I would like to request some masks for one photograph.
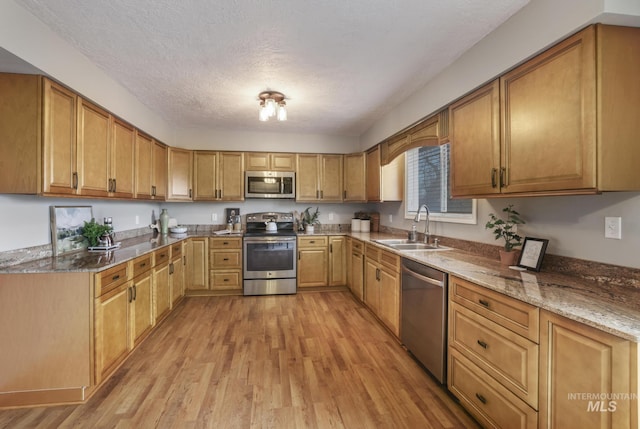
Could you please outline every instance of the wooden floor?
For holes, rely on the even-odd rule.
[[[472,428],[478,426],[431,377],[427,375],[365,308],[354,300],[349,292],[309,292],[288,296],[248,297],[231,296],[187,298],[129,358],[102,388],[84,405],[0,411],[0,428],[154,428]]]

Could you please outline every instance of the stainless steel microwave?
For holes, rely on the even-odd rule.
[[[245,198],[295,198],[295,172],[266,171],[245,171]]]

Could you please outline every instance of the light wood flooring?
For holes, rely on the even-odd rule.
[[[197,428],[473,428],[478,426],[432,378],[424,372],[399,344],[349,292],[307,292],[289,296],[246,297],[232,296],[187,298],[128,359],[86,404],[0,411],[1,428]]]

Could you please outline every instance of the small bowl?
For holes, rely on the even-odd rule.
[[[182,234],[187,232],[187,227],[183,226],[176,226],[170,228],[170,232],[176,234]]]

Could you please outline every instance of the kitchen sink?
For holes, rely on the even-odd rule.
[[[372,240],[375,242],[392,248],[398,250],[448,250],[451,248],[447,247],[438,245],[437,247],[432,244],[423,243],[419,242],[412,242],[406,239],[381,239],[379,240]]]

